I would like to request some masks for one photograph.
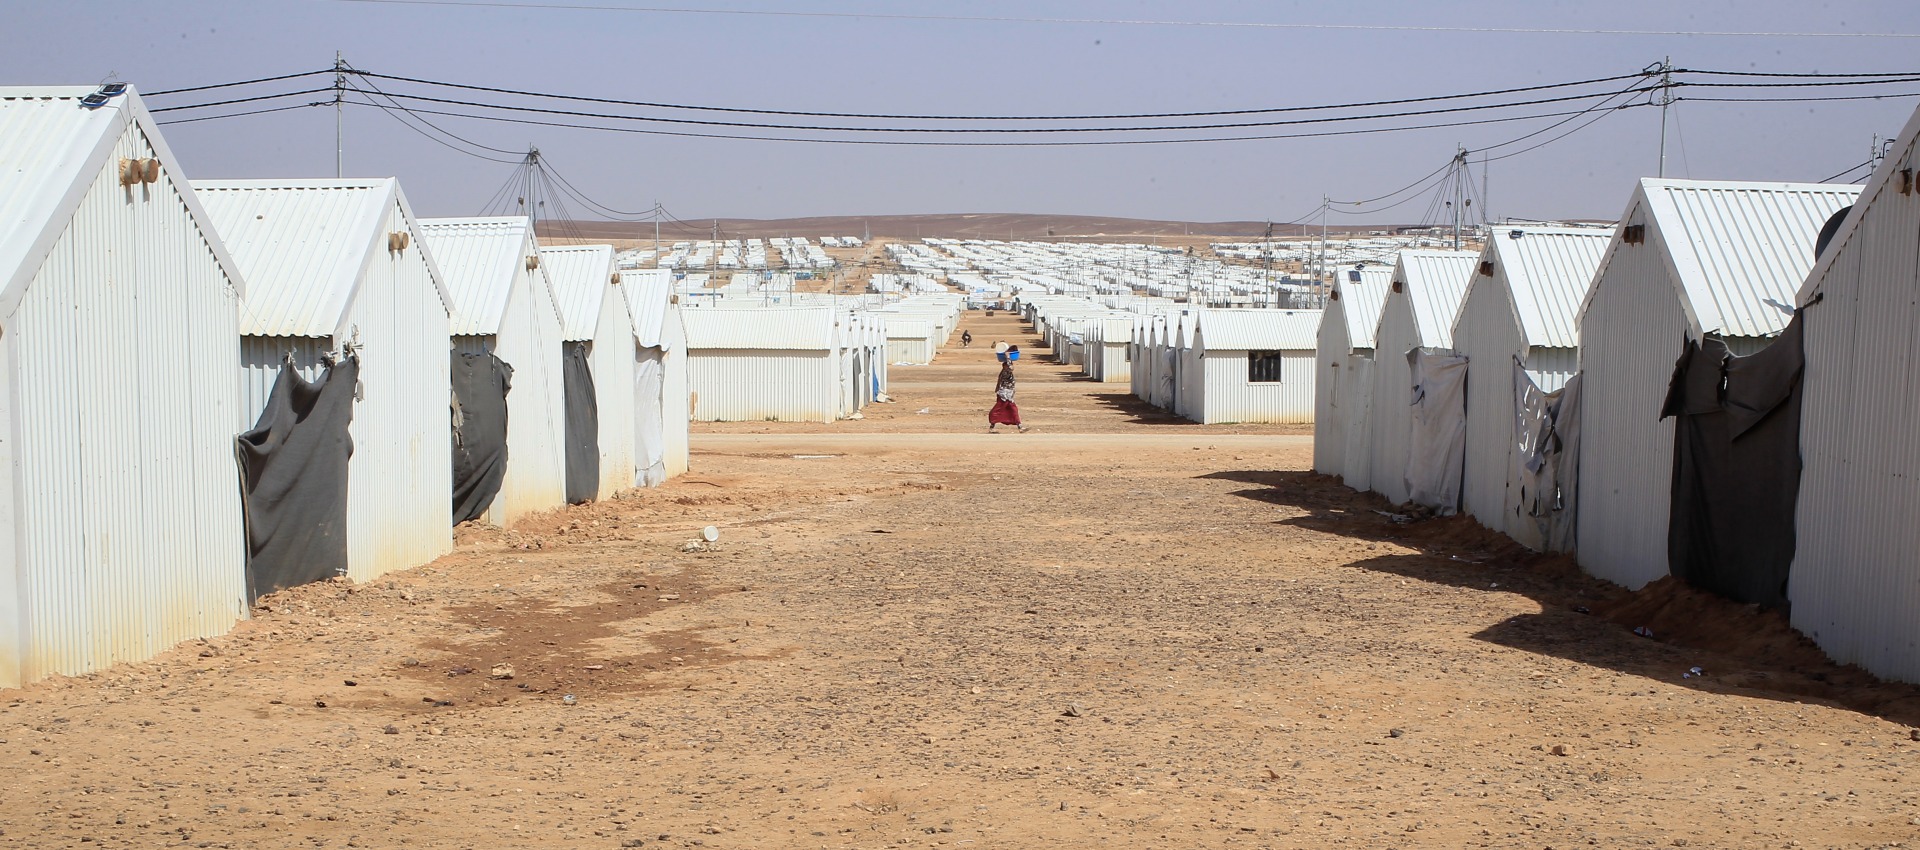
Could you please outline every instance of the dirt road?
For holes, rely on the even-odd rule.
[[[895,377],[898,402],[836,426],[731,425],[696,436],[695,472],[663,488],[534,519],[514,530],[463,529],[456,554],[365,586],[327,584],[288,591],[230,635],[143,663],[0,695],[0,846],[67,847],[1287,847],[1868,847],[1920,839],[1914,692],[1819,663],[1772,618],[1665,588],[1630,597],[1450,520],[1397,525],[1372,502],[1308,472],[1311,439],[1281,428],[1210,428],[1166,420],[1028,356],[1019,392],[1035,434],[984,434],[993,364],[978,348]],[[1017,330],[974,316],[978,342]],[[689,544],[708,523],[721,533],[712,547]]]

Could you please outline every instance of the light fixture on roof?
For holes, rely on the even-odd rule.
[[[1524,231],[1517,229],[1510,231],[1508,235],[1511,239],[1518,240],[1525,236]]]
[[[94,92],[81,99],[80,104],[83,108],[91,110],[105,105],[113,99],[125,93],[128,85],[124,83],[104,83]]]

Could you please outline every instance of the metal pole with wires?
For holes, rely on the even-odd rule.
[[[346,66],[341,52],[336,50],[336,59],[334,69],[333,103],[336,115],[336,178],[344,178],[343,139],[343,96],[346,79],[345,74]]]
[[[1671,74],[1672,68],[1670,57],[1665,57],[1658,67],[1661,74],[1660,96],[1661,118],[1659,149],[1659,159],[1657,176],[1663,178],[1666,160],[1666,143],[1669,106],[1673,103]]]

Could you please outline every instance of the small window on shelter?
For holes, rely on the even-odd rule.
[[[1248,351],[1249,378],[1249,383],[1276,383],[1283,382],[1283,367],[1285,360],[1282,351]]]

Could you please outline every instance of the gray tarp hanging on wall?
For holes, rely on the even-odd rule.
[[[359,360],[351,356],[327,369],[317,382],[308,383],[288,362],[279,373],[266,406],[253,429],[236,437],[236,451],[241,473],[248,550],[247,579],[249,602],[276,591],[347,573],[346,521],[349,459],[353,450],[349,431],[359,371]]]
[[[1795,546],[1794,518],[1801,467],[1798,442],[1801,413],[1799,386],[1803,367],[1801,319],[1798,314],[1771,346],[1749,357],[1732,357],[1721,340],[1688,341],[1675,370],[1661,417],[1676,416],[1676,439],[1668,545],[1670,572],[1688,583],[1740,602],[1779,608],[1787,603],[1786,586]]]
[[[1372,475],[1404,474],[1410,501],[1433,508],[1438,516],[1458,514],[1464,463],[1464,440],[1466,429],[1465,398],[1468,357],[1438,349],[1416,348],[1407,353],[1410,370],[1413,414],[1407,468],[1403,470],[1373,470]]]
[[[664,352],[657,348],[641,348],[637,354],[635,377],[635,412],[637,471],[635,486],[657,486],[665,481],[665,438],[663,393],[664,381]]]
[[[455,352],[451,356],[452,412],[452,517],[455,524],[479,518],[485,514],[501,487],[507,463],[507,395],[511,389],[512,368],[493,354],[474,355]]]
[[[1516,357],[1513,364],[1513,387],[1515,406],[1515,437],[1508,491],[1508,532],[1516,541],[1536,551],[1572,552],[1575,545],[1575,500],[1578,467],[1581,375],[1574,375],[1560,391],[1542,392]]]
[[[599,487],[600,453],[598,439],[597,399],[589,362],[590,343],[584,342],[565,342],[563,353],[563,376],[565,407],[565,436],[566,444],[565,498],[569,504],[579,504],[594,500]]]

